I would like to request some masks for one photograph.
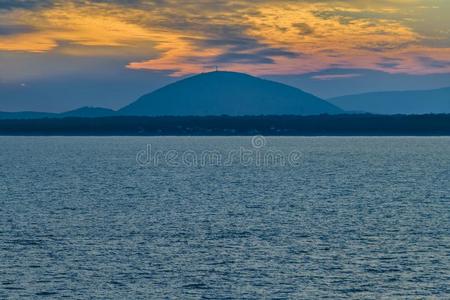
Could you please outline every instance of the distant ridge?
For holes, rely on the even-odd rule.
[[[71,111],[60,113],[33,112],[0,112],[0,119],[30,119],[53,118],[78,117],[81,118],[89,118],[108,117],[118,115],[114,110],[104,108],[92,107],[83,107]]]
[[[118,116],[215,116],[226,115],[231,116],[300,115],[340,114],[344,113],[359,114],[363,113],[380,114],[450,114],[450,87],[432,90],[375,92],[337,97],[324,100],[296,88],[284,84],[262,79],[241,73],[216,71],[193,76],[168,85],[141,97],[136,101],[117,111],[105,108],[93,107],[84,107],[70,111],[61,113],[35,112],[31,111],[17,112],[0,112],[0,119],[28,119],[61,118],[73,117],[78,118],[94,118]]]
[[[328,99],[327,100],[347,111],[363,111],[376,114],[417,114],[440,113],[450,113],[450,87],[441,89],[414,91],[394,91],[367,93],[345,96]]]
[[[59,114],[42,112],[22,111],[24,112],[0,112],[0,119],[34,119],[49,118],[53,118],[57,116]]]
[[[256,115],[303,115],[336,114],[344,112],[339,108],[317,97],[290,86],[241,73],[218,71],[196,75],[174,83],[143,96],[136,101],[118,111],[119,115],[152,116],[203,116],[226,115],[233,116]]]
[[[106,117],[113,116],[117,115],[117,112],[113,110],[104,108],[96,107],[83,107],[78,109],[59,114],[62,117],[85,117],[89,118],[102,117]]]

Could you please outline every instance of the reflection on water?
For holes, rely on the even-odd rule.
[[[299,165],[248,165],[206,166],[173,165],[143,166],[136,163],[136,155],[150,143],[154,149],[199,152],[216,148],[224,152],[250,146],[251,138],[175,137],[153,138],[0,137],[0,298],[22,298],[139,299],[178,298],[182,299],[341,298],[367,299],[374,298],[450,298],[450,218],[449,199],[450,138],[267,138],[266,149],[287,153],[298,151],[303,155]]]

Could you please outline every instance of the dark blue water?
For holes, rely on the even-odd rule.
[[[294,164],[260,164],[235,161],[230,165],[170,163],[166,161],[151,165],[138,165],[136,155],[150,144],[153,150],[197,153],[216,150],[226,154],[242,147],[251,149],[251,138],[205,138],[51,137],[0,137],[0,299],[321,299],[397,299],[450,298],[450,138],[268,138],[263,151],[301,152],[301,160]]]

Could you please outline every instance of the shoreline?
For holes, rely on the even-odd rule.
[[[0,120],[0,136],[7,136],[253,136],[257,135],[272,136],[450,136],[450,114],[408,115],[382,115],[360,114],[342,115],[290,116],[244,116],[152,117],[113,117],[91,118],[56,118],[34,119],[14,119]]]

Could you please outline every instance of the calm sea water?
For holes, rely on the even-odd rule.
[[[0,299],[61,299],[343,299],[397,299],[450,298],[450,138],[267,138],[263,151],[301,152],[301,161],[294,165],[243,163],[235,162],[229,165],[203,165],[158,163],[153,165],[137,164],[136,155],[150,144],[153,150],[198,153],[215,150],[225,153],[253,146],[249,137],[166,137],[162,138],[108,137],[0,137]]]

